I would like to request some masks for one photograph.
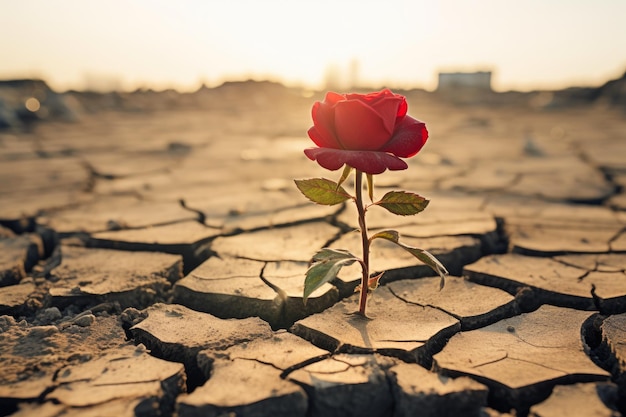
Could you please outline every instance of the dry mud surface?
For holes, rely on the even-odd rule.
[[[75,123],[45,122],[25,131],[0,131],[0,415],[23,416],[432,416],[619,416],[626,411],[626,120],[622,112],[599,107],[539,108],[518,102],[496,106],[449,105],[431,94],[408,92],[410,115],[426,121],[432,138],[405,171],[376,176],[377,195],[394,188],[417,192],[432,201],[427,209],[415,217],[396,217],[374,207],[367,214],[370,229],[395,228],[405,243],[432,251],[452,273],[442,291],[433,272],[397,247],[375,241],[371,257],[373,272],[387,271],[369,303],[370,321],[356,316],[358,268],[344,268],[336,280],[314,292],[305,307],[301,298],[307,262],[315,251],[327,245],[360,253],[353,206],[322,207],[309,202],[294,188],[293,179],[323,176],[337,181],[339,172],[328,172],[305,158],[301,150],[312,145],[306,136],[313,100],[291,91],[265,91],[241,87],[196,93],[197,108],[122,111],[86,109]]]

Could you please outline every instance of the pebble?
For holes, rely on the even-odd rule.
[[[57,307],[51,307],[43,310],[40,315],[39,318],[42,323],[51,323],[61,318],[63,316],[62,315],[60,311]]]
[[[74,322],[77,325],[81,327],[88,327],[92,325],[95,321],[96,317],[92,314],[85,314],[75,319]]]

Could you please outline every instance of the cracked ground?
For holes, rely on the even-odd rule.
[[[321,97],[306,97],[294,90],[244,83],[177,96],[175,105],[155,106],[138,93],[126,95],[126,109],[111,108],[106,97],[91,97],[76,123],[46,121],[23,131],[0,131],[0,415],[5,416],[366,416],[619,416],[626,412],[626,119],[621,111],[598,106],[534,107],[522,95],[497,105],[455,105],[425,91],[406,91],[410,114],[427,122],[431,137],[422,152],[408,161],[409,169],[375,176],[377,195],[396,188],[416,192],[432,201],[418,216],[399,217],[373,206],[366,215],[371,232],[391,228],[398,230],[404,243],[431,251],[451,272],[442,291],[433,271],[396,246],[377,240],[371,254],[372,275],[386,270],[367,307],[372,321],[356,316],[359,268],[351,265],[302,303],[304,275],[313,252],[327,246],[360,253],[355,208],[349,204],[329,207],[312,204],[297,191],[292,179],[323,177],[336,180],[340,174],[326,171],[304,157],[312,103]]]

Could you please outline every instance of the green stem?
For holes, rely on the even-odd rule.
[[[358,217],[362,240],[362,277],[360,298],[359,305],[359,314],[366,316],[366,306],[369,283],[369,241],[365,219],[365,210],[362,198],[362,173],[360,170],[356,170],[355,191],[355,201],[358,213]]]

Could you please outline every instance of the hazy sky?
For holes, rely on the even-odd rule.
[[[493,70],[496,90],[556,88],[574,85],[598,85],[611,78],[619,77],[626,69],[626,0],[380,0],[134,0],[0,0],[0,78],[43,77],[56,89],[112,86],[127,89],[141,87],[195,89],[203,82],[213,86],[229,79],[270,79],[321,87],[330,66],[347,75],[353,62],[358,62],[358,80],[363,84],[435,89],[439,70]]]

